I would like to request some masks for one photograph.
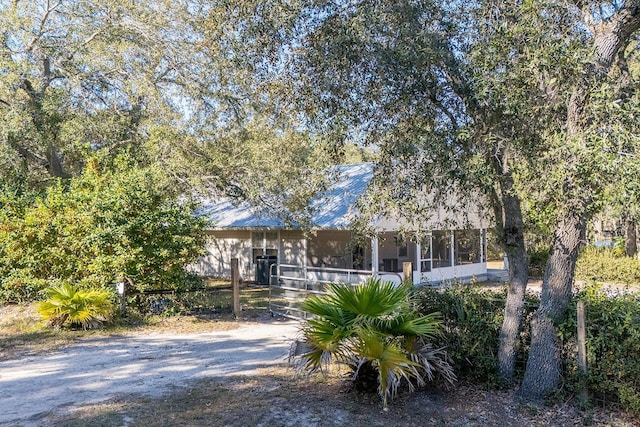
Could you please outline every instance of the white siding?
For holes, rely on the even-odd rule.
[[[478,263],[472,264],[459,265],[451,267],[435,268],[430,272],[422,272],[419,278],[414,276],[414,283],[421,284],[448,282],[455,280],[462,282],[466,282],[473,277],[480,281],[486,280],[487,270],[486,263]]]
[[[251,251],[251,236],[249,231],[237,230],[220,230],[211,233],[206,245],[207,254],[199,259],[198,263],[191,267],[191,270],[197,272],[199,275],[207,277],[220,277],[229,278],[231,275],[230,263],[232,258],[239,258],[239,265],[240,275],[243,280],[252,280],[254,275],[252,268],[250,257]]]
[[[305,245],[303,233],[301,231],[293,230],[281,230],[280,235],[281,240],[280,247],[280,263],[284,264],[302,266],[305,264]]]

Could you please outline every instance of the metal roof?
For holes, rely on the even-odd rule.
[[[356,213],[355,204],[359,196],[365,192],[373,174],[373,164],[369,163],[342,165],[336,167],[338,178],[331,187],[313,200],[311,206],[313,214],[312,221],[313,227],[323,229],[343,229],[348,227],[351,220]],[[254,228],[286,228],[283,220],[265,213],[247,203],[234,204],[230,199],[224,198],[205,202],[199,212],[213,223],[213,229]]]

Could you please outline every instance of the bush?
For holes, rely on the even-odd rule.
[[[194,262],[204,249],[204,220],[194,217],[194,205],[172,199],[162,184],[162,174],[154,168],[139,168],[124,156],[108,167],[101,167],[94,161],[89,163],[82,175],[67,182],[61,181],[49,188],[44,195],[27,204],[18,194],[4,193],[0,215],[0,297],[5,301],[19,302],[33,299],[49,282],[61,279],[85,289],[101,289],[124,279],[138,289],[181,287],[192,278],[183,267]]]
[[[529,275],[533,277],[542,277],[544,273],[545,267],[550,254],[550,250],[549,246],[537,246],[537,247],[529,249],[527,251],[529,266]]]
[[[576,267],[576,278],[580,280],[593,280],[603,282],[623,284],[636,284],[640,283],[640,262],[635,258],[616,255],[615,250],[608,248],[598,248],[591,246],[584,249],[580,255]]]
[[[600,285],[591,284],[578,294],[576,299],[584,301],[585,305],[587,333],[586,338],[588,373],[586,380],[589,393],[597,401],[604,403],[621,403],[626,410],[640,415],[640,358],[637,353],[640,348],[640,296],[636,294],[610,292]],[[572,391],[581,384],[576,362],[576,304],[572,303],[568,320],[561,325],[565,344],[566,381]]]
[[[428,313],[436,309],[442,314],[444,325],[443,339],[436,344],[445,346],[453,361],[454,370],[459,378],[489,386],[499,385],[497,354],[506,298],[506,288],[499,292],[483,290],[469,286],[455,286],[450,289],[442,290],[423,288],[418,291],[421,313]],[[518,366],[524,366],[528,337],[528,319],[539,303],[536,295],[527,295],[527,301],[523,324],[525,324],[518,349]]]
[[[81,290],[64,282],[63,284],[49,287],[46,291],[47,300],[38,303],[37,309],[41,316],[53,326],[59,328],[68,323],[72,325],[80,325],[85,329],[99,326],[104,322],[110,318],[113,312],[112,294],[105,290]]]
[[[607,292],[602,286],[591,284],[572,299],[565,321],[558,325],[563,345],[564,374],[563,395],[575,394],[585,382],[589,393],[598,403],[619,403],[629,412],[640,413],[640,359],[637,352],[640,347],[640,294]],[[485,291],[469,287],[456,287],[441,291],[427,288],[418,290],[421,312],[428,313],[436,308],[443,314],[444,330],[442,341],[436,341],[436,345],[446,345],[447,352],[453,360],[453,366],[458,378],[488,386],[499,385],[497,367],[497,351],[506,295],[506,289],[501,292]],[[576,308],[578,299],[585,301],[587,324],[587,350],[588,376],[583,380],[577,369],[577,356],[576,341],[577,331]],[[527,357],[531,316],[540,302],[536,295],[527,294],[521,335],[518,347],[518,361],[519,373],[523,371]]]
[[[416,311],[410,285],[396,286],[373,278],[361,285],[335,284],[330,286],[327,295],[311,297],[302,304],[302,309],[315,316],[305,321],[302,330],[305,352],[300,356],[303,367],[310,371],[322,369],[323,365],[333,359],[350,367],[355,384],[363,389],[376,388],[386,409],[389,399],[394,397],[399,385],[404,382],[412,390],[415,383],[421,385],[437,376],[451,383],[455,378],[445,354],[441,349],[433,348],[430,342],[440,331],[440,322],[433,313],[421,317]]]

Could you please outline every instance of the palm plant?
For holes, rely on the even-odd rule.
[[[37,309],[40,314],[44,319],[49,321],[51,325],[57,328],[61,327],[66,323],[83,325],[82,328],[95,327],[101,324],[109,318],[113,312],[113,304],[111,298],[111,293],[106,290],[83,290],[66,283],[60,285],[51,287],[46,290],[47,299],[39,303]]]
[[[416,310],[411,286],[406,284],[398,286],[378,279],[370,279],[361,285],[331,284],[326,295],[310,297],[302,305],[302,309],[313,315],[302,326],[302,341],[305,350],[299,357],[301,367],[310,372],[322,370],[331,362],[345,363],[352,371],[355,385],[365,389],[375,387],[382,399],[385,410],[391,397],[395,397],[399,385],[405,381],[411,391],[438,376],[451,384],[456,379],[443,349],[434,349],[428,341],[440,333],[441,323],[438,312],[421,317]]]

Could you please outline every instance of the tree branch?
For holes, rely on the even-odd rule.
[[[603,21],[595,27],[595,35],[594,46],[596,50],[597,66],[603,71],[608,70],[612,64],[621,48],[628,44],[630,36],[640,28],[640,0],[627,0],[619,11],[607,21]]]
[[[46,168],[48,167],[49,163],[46,159],[29,150],[17,142],[16,141],[14,136],[10,134],[7,140],[9,146],[13,148],[20,156],[31,162]]]
[[[62,4],[61,0],[56,3],[55,5],[51,6],[50,0],[47,0],[45,12],[40,21],[40,25],[36,34],[24,50],[24,52],[31,52],[35,46],[35,45],[42,36],[44,34],[45,26],[49,18],[50,14]],[[17,5],[17,2],[14,4]]]

